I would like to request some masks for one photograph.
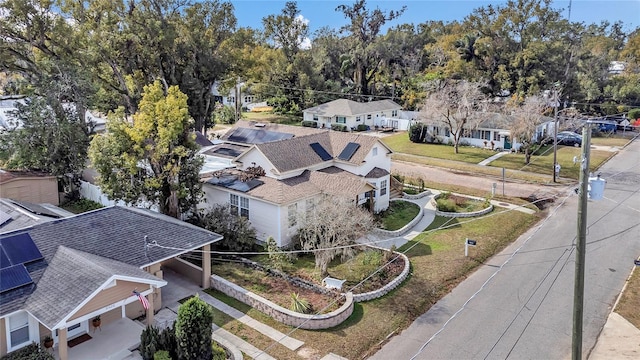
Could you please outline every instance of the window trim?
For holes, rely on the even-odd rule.
[[[380,196],[383,196],[387,194],[387,191],[388,183],[386,179],[380,182]]]
[[[35,341],[39,334],[33,332],[37,330],[37,324],[35,324],[28,312],[21,311],[6,317],[5,326],[6,336],[6,340],[7,352],[11,352],[17,350],[30,344]],[[28,335],[28,339],[24,342],[14,345],[12,343],[12,333],[18,330],[22,330],[26,328]],[[11,327],[12,318],[14,318],[17,316],[23,316],[23,314],[26,315],[26,324],[12,330]]]
[[[238,194],[229,193],[229,198],[230,212],[235,215],[244,217],[249,220],[250,218],[250,203],[249,198],[237,195]]]
[[[341,124],[346,124],[346,117],[344,116],[336,116],[336,123]]]

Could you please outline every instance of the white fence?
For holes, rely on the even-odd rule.
[[[81,186],[80,193],[82,197],[93,201],[101,204],[106,207],[111,206],[117,205],[122,206],[128,206],[125,202],[121,201],[117,201],[109,199],[101,190],[99,186],[90,183],[85,181],[81,181]],[[146,208],[157,212],[158,210],[157,205],[149,206],[144,203],[132,205],[141,208]]]

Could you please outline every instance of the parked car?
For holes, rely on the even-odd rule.
[[[581,146],[582,142],[582,136],[573,132],[567,131],[562,131],[557,134],[557,142],[559,145],[576,146]]]

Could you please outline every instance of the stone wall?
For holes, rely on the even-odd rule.
[[[383,296],[398,286],[406,279],[409,274],[410,268],[410,262],[407,256],[403,254],[398,252],[393,253],[397,255],[404,259],[404,268],[400,275],[387,284],[381,288],[367,293],[355,294],[353,298],[355,302],[362,302],[372,300]],[[380,248],[378,249],[389,251],[385,249]]]
[[[443,212],[436,209],[436,215],[445,217],[454,218],[464,218],[480,216],[488,213],[493,210],[493,205],[491,204],[486,208],[478,211],[472,212],[463,213],[451,212]],[[437,209],[437,199],[442,195],[440,194],[434,196],[431,200],[431,204]],[[467,197],[478,200],[482,200],[481,198],[466,196]]]
[[[418,194],[408,194],[403,192],[403,199],[410,200],[415,200],[420,199],[429,195],[431,195],[431,191],[430,190],[426,190]]]
[[[350,293],[345,294],[345,302],[340,308],[332,312],[326,314],[314,315],[304,314],[291,311],[222,278],[216,275],[211,275],[211,287],[244,303],[262,312],[280,322],[287,325],[313,330],[325,329],[337,326],[348,318],[352,314],[354,305],[353,295]]]
[[[377,228],[373,230],[374,234],[391,237],[398,237],[403,235],[409,231],[421,220],[424,215],[423,208],[420,208],[418,215],[403,227],[397,230],[392,231],[388,230],[382,229]],[[390,201],[403,201],[405,200],[399,199],[393,199]]]

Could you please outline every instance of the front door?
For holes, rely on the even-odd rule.
[[[505,136],[504,143],[504,150],[509,150],[513,147],[512,146],[509,136]]]

